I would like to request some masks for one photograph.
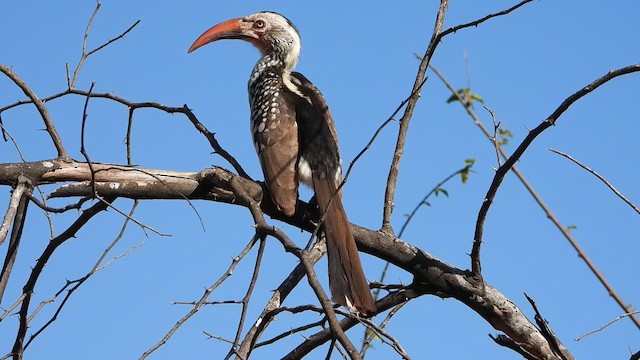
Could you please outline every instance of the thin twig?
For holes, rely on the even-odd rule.
[[[424,85],[428,78],[425,77],[416,92],[412,92],[409,96],[402,101],[394,111],[376,130],[368,142],[360,151],[350,162],[350,164],[346,172],[342,184],[339,186],[342,187],[346,183],[351,173],[353,168],[356,163],[371,147],[382,130],[390,123],[395,120],[395,118],[402,109],[420,90]]]
[[[498,141],[498,135],[500,127],[500,122],[497,121],[495,115],[495,111],[483,105],[483,108],[491,115],[494,131],[491,140],[493,142],[495,153],[497,160],[497,165],[498,167],[502,165],[502,161],[500,154],[501,145]],[[468,105],[471,106],[471,104]]]
[[[574,339],[576,342],[595,333],[602,331],[616,322],[626,317],[632,316],[635,315],[640,314],[640,310],[636,310],[636,311],[628,313],[623,314],[610,321],[604,325],[600,327]]]
[[[398,235],[399,238],[401,238],[405,230],[413,218],[416,214],[418,210],[426,204],[428,199],[439,190],[441,190],[444,185],[453,178],[462,173],[469,172],[473,165],[473,163],[468,163],[467,165],[460,169],[452,173],[436,184],[416,205],[410,214],[406,218],[404,222]],[[380,281],[383,282],[382,278]]]
[[[141,21],[142,20],[138,19],[132,25],[119,35],[116,37],[109,40],[105,43],[92,50],[86,53],[87,57],[101,50],[107,46],[118,40],[123,38],[127,34],[135,28]]]
[[[13,311],[14,310],[19,306],[24,299],[26,295],[26,294],[23,293],[11,306],[6,309],[5,308],[3,312],[0,316],[0,322],[1,322],[9,316]]]
[[[233,345],[233,341],[227,339],[219,336],[214,335],[206,331],[203,331],[203,332],[208,338],[218,340]]]
[[[372,321],[368,319],[363,319],[364,324],[366,325],[368,330],[372,333],[372,338],[376,337],[382,341],[385,344],[389,345],[402,359],[406,360],[410,360],[411,358],[407,352],[403,348],[398,340],[387,332],[383,330],[393,316],[406,302],[396,306],[394,309],[396,311],[391,311],[383,321],[379,327]],[[366,350],[364,346],[361,352],[363,357]]]
[[[48,206],[37,198],[32,195],[28,198],[35,204],[43,210],[47,212],[56,213],[63,213],[69,210],[75,209],[76,210],[80,210],[85,202],[92,199],[91,197],[85,197],[81,198],[77,203],[69,204],[61,208],[56,208]]]
[[[26,160],[21,151],[15,139],[8,130],[7,131],[2,122],[1,112],[0,114],[0,130],[2,130],[3,137],[5,141],[6,141],[10,140],[16,150],[16,151],[22,162],[26,162]]]
[[[238,323],[236,334],[232,346],[234,353],[239,347],[240,343],[240,339],[246,318],[248,308],[252,293],[255,287],[260,269],[261,268],[262,260],[266,245],[266,241],[265,237],[261,237],[260,242],[252,275],[250,282],[244,297],[241,301],[242,308],[240,316]]]
[[[81,125],[80,144],[80,152],[84,157],[88,165],[91,177],[91,181],[90,183],[94,193],[94,197],[98,198],[95,181],[95,174],[92,163],[86,150],[85,143],[85,137],[86,121],[88,117],[88,113],[87,113],[89,101],[90,100],[92,91],[95,84],[96,83],[92,82],[87,95],[85,101],[83,109]],[[98,1],[98,7],[101,5]]]
[[[202,305],[224,305],[226,304],[239,305],[243,304],[241,300],[223,300],[221,301],[206,301],[201,304]],[[174,301],[170,303],[173,305],[189,305],[193,306],[197,304],[197,301]]]
[[[256,348],[269,345],[278,341],[284,338],[288,337],[297,333],[301,332],[317,327],[322,327],[326,322],[326,318],[319,320],[319,321],[300,326],[300,327],[293,328],[276,336],[272,338],[256,344],[255,347]]]
[[[640,209],[634,204],[630,201],[621,193],[608,181],[602,176],[595,171],[588,167],[569,155],[560,151],[553,149],[549,149],[549,151],[553,152],[566,158],[570,160],[582,168],[586,170],[596,177],[601,181],[621,199],[635,211],[640,215]]]
[[[490,14],[474,21],[452,27],[441,32],[439,36],[441,41],[441,38],[452,33],[454,33],[462,29],[472,27],[476,27],[482,23],[492,18],[506,15],[516,10],[526,4],[534,0],[524,0],[510,8],[506,9],[502,11]]]

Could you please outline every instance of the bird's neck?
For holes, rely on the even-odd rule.
[[[264,55],[256,64],[253,69],[250,79],[250,84],[254,83],[265,71],[270,70],[288,77],[297,62],[297,55],[294,59],[289,53],[280,51],[272,51]]]
[[[265,70],[270,68],[281,71],[283,73],[289,74],[294,68],[298,61],[300,53],[300,43],[299,39],[289,38],[275,42],[271,42],[269,47],[257,47],[261,51],[262,57],[254,68],[252,75],[252,79],[260,75]]]

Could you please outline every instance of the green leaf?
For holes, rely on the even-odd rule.
[[[464,171],[460,173],[462,182],[463,184],[466,183],[469,177],[468,171]]]
[[[471,97],[471,99],[475,100],[483,104],[484,104],[483,98],[480,95],[476,94],[472,94]]]
[[[466,167],[464,170],[460,172],[461,178],[463,184],[466,183],[469,177],[470,168],[474,165],[476,161],[475,158],[469,158],[465,159],[464,163]]]
[[[430,208],[431,204],[427,201],[425,201],[420,204],[422,205],[429,206]]]
[[[513,136],[512,132],[510,130],[506,129],[499,128],[498,131],[501,136],[506,137],[512,138]]]
[[[437,197],[439,194],[439,193],[443,193],[446,197],[449,197],[449,195],[447,191],[445,189],[441,188],[436,188],[438,189],[435,189],[434,193]]]
[[[567,231],[571,231],[577,229],[577,226],[573,225],[569,225],[567,228]]]
[[[459,95],[452,95],[447,99],[446,103],[451,103],[455,101],[459,101],[459,98],[466,99],[466,92],[469,90],[465,88],[466,89],[460,89],[455,92]]]

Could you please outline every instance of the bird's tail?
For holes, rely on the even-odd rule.
[[[332,295],[332,300],[336,303],[357,311],[362,315],[367,316],[373,315],[376,311],[376,307],[363,271],[355,241],[342,203],[340,194],[336,194],[336,185],[332,179],[320,179],[314,176],[313,185],[319,207],[324,217],[324,230],[327,241],[329,282]]]

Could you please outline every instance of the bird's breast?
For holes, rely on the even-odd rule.
[[[278,80],[268,76],[260,78],[249,87],[250,113],[250,128],[256,149],[259,152],[266,146],[272,145],[277,139],[271,134],[280,126],[281,103],[280,105],[281,98],[282,86]]]

